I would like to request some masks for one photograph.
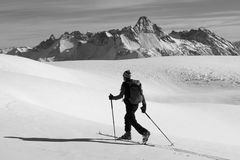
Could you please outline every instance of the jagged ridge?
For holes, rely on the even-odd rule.
[[[45,41],[43,41],[38,45],[32,48],[23,49],[21,50],[14,48],[9,51],[1,53],[21,56],[41,61],[51,61],[74,60],[85,60],[94,59],[96,60],[101,59],[108,60],[121,59],[140,58],[157,56],[202,55],[240,55],[240,51],[235,45],[205,28],[199,28],[198,30],[194,30],[178,32],[173,31],[168,35],[163,32],[162,28],[153,23],[146,17],[142,15],[134,26],[125,27],[120,30],[116,29],[94,33],[88,32],[84,34],[79,31],[75,31],[70,33],[66,32],[57,39],[52,35]]]
[[[177,32],[174,31],[170,33],[170,36],[175,37],[173,38],[184,39],[190,41],[195,41],[199,42],[208,46],[210,46],[212,54],[213,55],[239,55],[239,52],[232,43],[219,36],[215,34],[209,30],[205,28],[200,28],[197,30],[193,30],[193,29],[189,31]]]

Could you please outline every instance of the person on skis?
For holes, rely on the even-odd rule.
[[[141,83],[137,80],[135,80],[131,79],[131,74],[130,70],[126,70],[123,74],[123,81],[119,95],[114,96],[110,93],[109,98],[111,100],[118,100],[123,98],[124,97],[123,101],[124,101],[126,108],[126,113],[124,118],[125,120],[125,134],[118,138],[121,139],[131,140],[131,126],[133,126],[137,131],[137,132],[143,136],[143,143],[147,142],[150,135],[150,132],[139,124],[136,119],[135,116],[135,112],[137,111],[139,103],[142,102],[142,108],[141,106],[142,113],[146,113],[146,103],[141,86]]]

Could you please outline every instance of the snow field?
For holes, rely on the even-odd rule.
[[[239,121],[240,123],[239,94],[240,70],[239,57],[164,57],[132,60],[112,61],[85,61],[42,63],[18,57],[0,55],[0,79],[1,125],[4,129],[0,132],[2,136],[49,138],[67,140],[69,143],[51,143],[31,141],[16,141],[17,138],[4,139],[0,146],[4,151],[3,155],[10,159],[15,156],[30,159],[37,155],[41,158],[57,159],[75,159],[79,158],[92,159],[159,159],[159,156],[163,159],[206,159],[206,157],[151,148],[111,144],[82,142],[83,138],[97,137],[96,133],[101,129],[105,132],[112,133],[112,123],[110,105],[108,98],[108,93],[118,94],[122,80],[122,74],[124,70],[129,69],[133,72],[133,78],[138,79],[142,82],[143,88],[147,101],[147,112],[177,146],[197,152],[224,157],[224,158],[235,159],[239,156],[239,140],[238,136],[240,132]],[[136,114],[138,121],[152,132],[150,143],[167,144],[166,140],[140,110]],[[123,134],[123,117],[125,113],[124,104],[120,101],[114,101],[114,111],[118,135]],[[133,138],[140,141],[140,137],[133,128]],[[76,136],[78,140],[79,144],[71,142]],[[111,150],[112,155],[106,154],[104,150]],[[184,75],[189,75],[188,80]],[[17,152],[21,148],[22,152]]]

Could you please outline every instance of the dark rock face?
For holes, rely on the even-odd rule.
[[[240,41],[236,41],[238,42],[234,42],[233,44],[237,49],[238,47],[239,52],[240,50]]]
[[[45,41],[42,41],[40,44],[35,47],[35,49],[38,49],[36,50],[41,49],[46,49],[50,47],[53,43],[57,41],[54,35],[52,35],[49,37],[50,38]]]
[[[53,61],[76,60],[109,60],[151,57],[158,56],[169,56],[192,55],[198,55],[196,56],[205,55],[240,55],[239,42],[234,44],[215,34],[208,29],[202,28],[195,30],[177,32],[173,31],[168,35],[163,32],[162,28],[151,22],[147,17],[144,16],[139,18],[137,22],[133,27],[131,26],[125,27],[120,30],[118,29],[112,29],[108,31],[104,31],[95,33],[88,32],[84,34],[79,31],[74,31],[70,33],[66,32],[57,39],[53,34],[45,41],[32,48],[22,47],[5,50],[0,50],[2,54],[16,55],[40,61]]]

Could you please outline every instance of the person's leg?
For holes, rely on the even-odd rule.
[[[128,113],[130,124],[137,130],[139,134],[144,135],[147,131],[148,133],[148,130],[141,126],[137,121],[135,115],[135,113],[137,109],[137,105],[132,105],[133,110],[132,111]]]
[[[125,133],[120,137],[117,139],[124,139],[131,140],[131,124],[128,112],[127,112],[124,118],[125,120]]]
[[[125,115],[124,119],[125,121],[125,132],[131,132],[131,115],[128,111]]]
[[[130,139],[131,139],[131,126],[133,126],[137,131],[137,132],[143,136],[143,142],[144,144],[147,143],[148,139],[150,135],[150,132],[139,124],[136,119],[135,114],[136,110],[138,109],[138,105],[134,105],[129,103],[125,103],[126,105],[126,112],[127,112],[125,116],[125,131],[126,131],[125,135],[121,136],[124,137],[126,140],[126,137]]]
[[[142,141],[145,145],[146,144],[149,138],[150,134],[150,132],[139,124],[136,119],[135,117],[135,113],[137,109],[137,105],[134,105],[131,107],[135,109],[131,111],[133,112],[130,112],[130,117],[129,115],[131,124],[138,132],[138,133],[142,135],[143,137]]]
[[[125,102],[126,108],[126,113],[124,118],[125,122],[125,133],[120,137],[118,138],[121,139],[131,139],[131,117],[129,113],[130,113],[129,110],[130,112],[129,107],[130,109],[129,103]]]

